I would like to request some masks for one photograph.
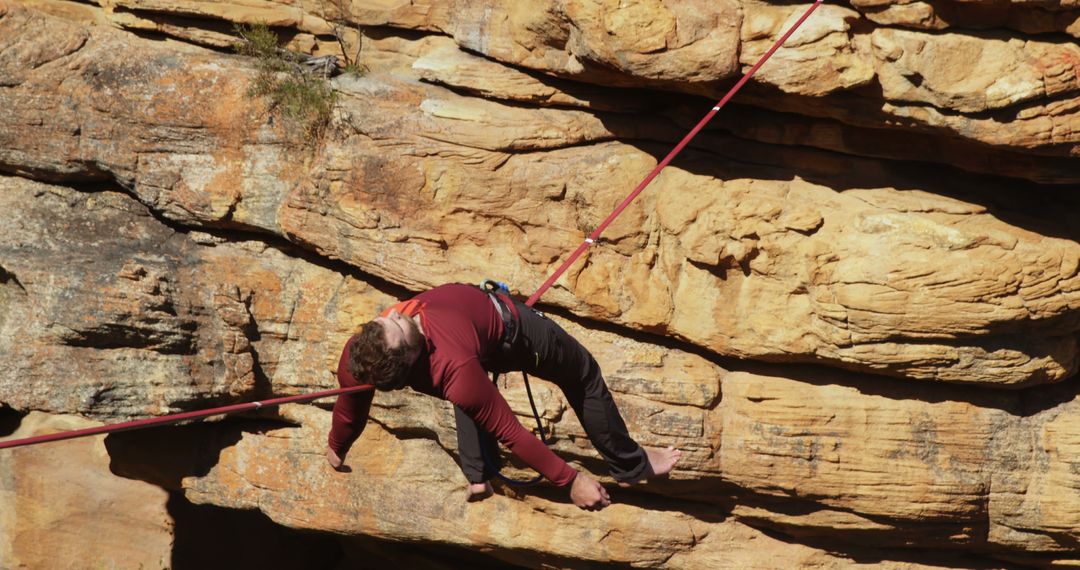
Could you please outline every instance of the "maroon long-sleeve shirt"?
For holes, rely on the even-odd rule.
[[[408,385],[415,390],[447,400],[455,404],[523,461],[557,485],[563,486],[572,482],[577,473],[522,425],[489,378],[481,363],[482,358],[494,354],[501,343],[502,322],[486,293],[471,285],[450,284],[437,287],[389,309],[410,317],[419,315],[424,336],[424,348],[409,373]],[[367,391],[339,396],[334,408],[328,446],[343,459],[364,428],[375,392]],[[347,371],[348,349],[347,342],[338,364],[338,381],[343,388],[360,384]],[[506,302],[514,312],[513,303]]]

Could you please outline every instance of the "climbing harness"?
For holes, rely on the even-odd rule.
[[[509,287],[505,283],[489,280],[483,281],[480,285],[481,290],[487,294],[501,320],[503,327],[503,335],[500,341],[500,348],[503,353],[509,352],[518,337],[518,323],[514,318],[510,309],[501,296],[509,299],[510,293]]]
[[[614,220],[683,149],[712,118],[801,25],[824,0],[817,0],[805,12],[743,76],[727,93],[664,158],[578,247],[546,281],[530,297],[524,304],[531,308],[540,298],[581,255],[587,249],[598,241],[601,234]],[[214,408],[200,411],[187,412],[133,421],[0,442],[0,449],[4,449],[88,436],[174,424],[185,421],[297,402],[306,402],[324,398],[375,389],[370,385],[356,386]],[[505,284],[486,281],[484,287],[490,286],[497,290],[509,292]],[[526,378],[526,387],[533,410],[539,426],[540,420]],[[542,476],[527,482],[512,481],[499,474],[500,478],[513,484],[531,484],[539,481]],[[541,425],[541,440],[546,439]],[[480,445],[486,459],[485,445]]]

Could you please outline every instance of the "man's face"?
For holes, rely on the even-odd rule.
[[[410,356],[410,360],[414,360],[420,354],[422,336],[416,323],[410,318],[400,314],[396,310],[392,310],[387,316],[373,319],[383,327],[387,347],[393,350],[403,345]]]

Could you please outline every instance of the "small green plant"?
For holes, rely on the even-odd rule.
[[[248,91],[249,97],[268,97],[272,110],[278,110],[290,124],[299,127],[307,140],[318,138],[329,123],[336,98],[336,94],[328,79],[328,74],[313,73],[303,65],[308,56],[280,48],[278,36],[264,24],[255,24],[251,26],[237,25],[234,29],[241,39],[235,47],[238,53],[255,59],[258,73]]]
[[[354,61],[345,64],[343,68],[343,73],[351,73],[357,75],[362,75],[368,71],[367,67],[361,64]]]

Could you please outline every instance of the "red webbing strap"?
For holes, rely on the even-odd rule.
[[[216,415],[233,413],[289,403],[310,401],[336,395],[371,390],[373,386],[363,385],[325,391],[225,406],[205,410],[180,413],[114,424],[37,436],[0,442],[0,449],[10,448],[95,435],[140,429],[178,423],[184,421],[204,418]]]
[[[87,436],[173,424],[183,421],[255,409],[287,403],[310,401],[336,395],[373,389],[373,386],[357,386],[273,399],[169,415],[97,427],[0,442],[0,449],[9,448]],[[805,21],[823,0],[817,0],[795,23],[758,61],[711,110],[616,208],[526,302],[528,306],[533,306],[541,296],[600,235],[612,222],[644,189],[698,133],[707,123],[772,55]]]
[[[533,306],[547,289],[574,263],[581,254],[598,240],[600,235],[645,188],[684,148],[712,118],[801,25],[824,0],[817,0],[796,22],[757,62],[697,124],[610,214],[577,248],[564,262],[537,290],[525,303],[529,306]]]

